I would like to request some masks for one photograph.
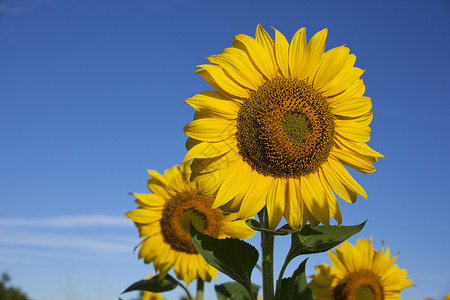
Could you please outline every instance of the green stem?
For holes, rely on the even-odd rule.
[[[189,299],[194,300],[194,299],[189,292],[185,286],[179,282],[178,283],[178,284],[186,293]]]
[[[204,286],[204,282],[201,278],[197,278],[197,287],[196,300],[203,300]]]
[[[263,278],[263,300],[274,300],[274,293],[273,270],[273,255],[274,239],[274,235],[268,232],[261,231],[262,260]],[[268,219],[267,210],[264,208],[262,212],[258,213],[260,221],[264,228],[268,228]]]
[[[282,278],[286,269],[286,268],[288,264],[289,263],[287,259],[286,259],[280,271],[279,276],[276,282],[275,296],[277,296],[280,291]]]

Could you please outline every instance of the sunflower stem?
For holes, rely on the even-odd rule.
[[[280,291],[281,287],[281,283],[282,279],[283,276],[287,266],[289,262],[287,259],[286,259],[280,271],[279,276],[276,282],[275,295],[276,297]]]
[[[199,300],[203,300],[204,286],[204,282],[201,278],[197,278],[197,285],[196,298],[194,299]]]
[[[274,239],[274,235],[267,232],[261,231],[262,262],[263,278],[263,300],[273,300],[274,296],[273,268],[273,255]],[[264,228],[268,228],[268,217],[266,207],[260,212],[258,214],[260,221]]]
[[[195,300],[191,295],[186,287],[180,282],[178,282],[178,284],[185,292],[188,297],[188,299],[193,300]]]

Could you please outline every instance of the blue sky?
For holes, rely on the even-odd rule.
[[[397,261],[417,286],[402,292],[402,299],[422,299],[426,296],[440,298],[450,291],[449,224],[450,160],[448,155],[450,126],[448,121],[449,95],[450,2],[446,0],[422,1],[228,1],[135,0],[129,1],[22,0],[7,1],[0,1],[0,269],[12,275],[12,284],[20,287],[35,300],[72,300],[115,299],[125,287],[154,271],[131,252],[140,239],[134,226],[123,214],[136,207],[129,192],[146,192],[147,169],[163,170],[181,162],[185,152],[183,126],[191,120],[194,110],[184,103],[185,99],[211,87],[199,76],[193,74],[196,65],[206,63],[206,57],[220,52],[231,45],[233,36],[240,33],[252,35],[259,22],[272,34],[270,26],[277,28],[290,40],[298,28],[306,27],[308,38],[326,26],[329,30],[326,49],[346,44],[357,57],[356,65],[368,71],[363,75],[367,96],[372,97],[374,113],[370,146],[387,156],[376,164],[377,171],[370,175],[351,172],[367,191],[370,200],[359,199],[353,206],[340,201],[345,226],[368,220],[367,226],[357,237],[372,238],[379,249],[383,239],[393,253],[401,252]],[[327,254],[313,256],[308,262],[308,273],[313,274],[312,266],[329,260]],[[288,243],[288,238],[276,240],[275,250],[282,254]],[[206,293],[212,297],[213,284],[208,284]],[[257,247],[258,239],[252,238],[251,242]],[[219,282],[228,280],[220,275]],[[128,300],[135,295],[123,295]]]

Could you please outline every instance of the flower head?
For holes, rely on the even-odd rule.
[[[329,256],[334,267],[324,264],[315,267],[319,274],[312,275],[312,280],[309,285],[313,291],[317,300],[361,300],[365,299],[380,300],[389,300],[400,299],[400,291],[407,287],[413,286],[412,281],[406,279],[407,272],[394,263],[397,257],[390,257],[390,251],[388,247],[384,253],[384,246],[380,251],[376,251],[373,247],[371,240],[366,240],[358,239],[355,247],[346,241],[336,248],[336,252],[329,250]]]
[[[147,291],[143,291],[142,294],[142,300],[163,300],[163,298],[161,294],[159,293],[155,293]]]
[[[359,194],[367,198],[365,191],[352,177],[343,165],[349,166],[363,173],[375,172],[372,163],[383,156],[365,144],[370,138],[370,123],[372,119],[371,98],[364,96],[365,88],[360,76],[365,72],[354,66],[356,58],[345,45],[324,52],[327,29],[320,31],[307,42],[305,28],[300,29],[294,36],[290,44],[282,34],[276,30],[274,41],[259,24],[256,30],[256,38],[241,34],[235,36],[232,47],[224,49],[222,54],[210,56],[208,60],[213,64],[200,65],[196,73],[202,76],[215,90],[202,92],[185,101],[198,110],[193,121],[185,126],[184,131],[189,137],[186,144],[188,151],[185,160],[194,159],[192,180],[208,180],[202,193],[216,196],[213,207],[220,207],[231,212],[236,212],[239,219],[249,218],[266,206],[269,218],[269,228],[274,229],[284,216],[291,227],[298,228],[309,222],[315,225],[321,223],[328,225],[331,216],[341,225],[342,218],[335,194],[353,204]]]
[[[136,203],[140,206],[136,209],[125,214],[133,220],[138,228],[140,235],[144,240],[140,243],[139,258],[143,258],[145,263],[152,263],[159,274],[160,278],[164,277],[173,266],[176,277],[183,280],[188,284],[197,277],[207,282],[217,275],[217,270],[208,264],[204,260],[193,245],[189,230],[190,223],[204,233],[217,238],[233,237],[238,238],[247,238],[255,233],[242,221],[234,221],[233,215],[225,214],[221,209],[212,209],[213,197],[199,195],[198,191],[203,187],[202,182],[191,183],[189,180],[191,173],[190,169],[191,161],[181,165],[173,167],[165,171],[164,176],[153,170],[149,171],[150,177],[147,184],[152,194],[134,194],[137,198]]]

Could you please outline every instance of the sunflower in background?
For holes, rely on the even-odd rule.
[[[327,29],[320,31],[307,42],[305,28],[298,30],[290,44],[282,34],[275,29],[275,40],[258,24],[255,38],[241,34],[235,36],[231,48],[224,49],[222,54],[207,57],[212,64],[200,65],[196,73],[202,76],[215,90],[202,92],[185,101],[197,110],[193,121],[185,126],[184,131],[189,137],[186,143],[188,151],[184,161],[194,159],[192,166],[192,180],[208,180],[202,192],[206,195],[216,195],[213,208],[221,207],[226,211],[237,212],[237,218],[244,219],[254,216],[266,205],[268,214],[269,228],[274,229],[284,215],[291,228],[303,227],[308,221],[315,225],[319,223],[329,225],[330,216],[341,224],[342,218],[335,194],[350,203],[356,202],[357,193],[367,198],[365,191],[352,177],[343,165],[349,166],[363,173],[371,173],[375,171],[372,163],[383,156],[366,145],[370,138],[372,115],[371,98],[364,96],[365,87],[360,77],[365,71],[353,66],[357,58],[344,45],[324,52]]]
[[[147,291],[143,291],[142,294],[142,300],[163,300],[163,298],[161,294],[159,293],[154,293]]]
[[[253,235],[254,231],[247,226],[243,221],[234,221],[233,215],[224,214],[222,210],[212,208],[214,197],[198,195],[198,191],[204,186],[202,182],[191,183],[189,179],[191,174],[190,168],[191,162],[187,162],[178,166],[173,167],[165,171],[164,176],[153,170],[148,170],[150,177],[147,184],[152,194],[142,194],[132,193],[137,197],[136,202],[140,207],[125,214],[134,221],[139,230],[140,236],[145,239],[140,243],[139,258],[143,258],[145,263],[152,263],[162,279],[173,266],[176,277],[184,280],[187,286],[193,279],[200,278],[205,281],[209,281],[217,276],[217,270],[208,264],[197,251],[193,244],[189,231],[190,222],[203,233],[216,238],[222,238],[229,237],[245,239]]]
[[[380,251],[376,251],[373,247],[371,240],[366,240],[358,239],[355,247],[346,241],[336,248],[336,252],[329,250],[329,256],[334,267],[324,264],[315,267],[318,274],[312,275],[312,280],[309,284],[317,300],[360,300],[364,299],[379,300],[388,300],[401,299],[400,294],[401,290],[414,285],[411,280],[406,280],[407,270],[399,268],[397,264],[393,265],[397,256],[391,258],[389,247],[384,253],[384,246]]]

